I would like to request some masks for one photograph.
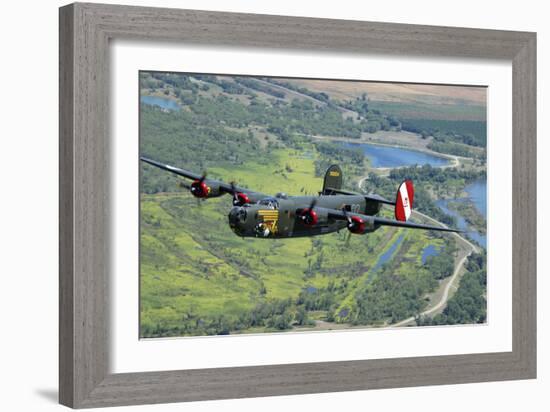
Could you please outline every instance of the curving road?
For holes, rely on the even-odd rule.
[[[445,306],[449,298],[450,291],[454,284],[461,274],[461,270],[466,262],[468,257],[473,253],[478,251],[478,247],[456,232],[452,234],[470,249],[460,259],[454,270],[453,274],[447,282],[444,287],[443,293],[439,301],[434,304],[430,304],[429,308],[422,312],[420,316],[430,315],[439,310]],[[445,157],[451,160],[450,164],[439,166],[441,168],[459,167],[462,159],[467,159],[459,156],[434,152],[430,150],[419,150],[428,153]],[[404,326],[415,321],[415,317],[410,317],[399,322],[386,326],[389,327],[395,327]],[[413,214],[420,216],[437,225],[447,227],[440,222],[420,212],[413,210]],[[361,178],[358,183],[359,190],[361,193],[364,182],[368,179],[368,175]],[[382,170],[383,174],[389,173],[392,168],[378,168],[378,170]],[[377,142],[367,142],[373,144],[377,144],[385,146],[393,146]],[[323,140],[327,138],[320,136],[311,136]],[[292,90],[279,86],[291,92]],[[265,82],[272,86],[273,84]],[[306,97],[312,97],[304,95]]]
[[[456,266],[453,274],[448,281],[445,286],[440,300],[421,313],[419,314],[422,316],[430,315],[439,310],[445,306],[449,297],[450,291],[457,279],[461,275],[461,270],[466,262],[467,258],[473,253],[479,251],[478,247],[464,237],[457,233],[452,233],[456,238],[469,248],[469,251],[461,258]],[[413,214],[420,216],[437,225],[444,227],[447,226],[429,216],[415,210],[413,210]],[[415,317],[410,317],[394,324],[389,325],[386,327],[395,327],[404,326],[415,321]],[[368,175],[360,179],[358,183],[360,191],[362,189],[362,184],[368,179]]]
[[[461,270],[466,262],[467,258],[473,253],[478,252],[479,248],[458,233],[453,233],[459,240],[469,247],[469,251],[462,257],[456,266],[453,274],[445,286],[440,300],[436,303],[421,313],[420,316],[430,315],[444,307],[448,301],[450,291],[458,277],[460,276]],[[408,318],[396,323],[388,325],[387,327],[397,327],[404,326],[414,321],[416,317],[410,317]],[[418,211],[413,211],[413,213],[423,217],[439,226],[446,227],[444,224]]]

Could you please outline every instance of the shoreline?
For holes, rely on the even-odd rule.
[[[385,143],[376,141],[366,140],[362,138],[357,139],[344,137],[332,136],[304,135],[310,137],[317,140],[334,141],[338,141],[350,143],[363,144],[369,144],[379,146],[390,147],[405,150],[409,150],[431,155],[437,157],[452,160],[460,159],[471,160],[471,158],[443,153],[437,152],[430,149],[394,144]],[[444,167],[442,166],[436,166],[439,167]]]

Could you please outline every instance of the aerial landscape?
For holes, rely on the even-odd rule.
[[[346,228],[321,236],[269,240],[236,236],[227,223],[232,196],[198,199],[189,193],[182,178],[140,161],[140,338],[149,338],[392,327],[478,324],[487,322],[486,234],[486,88],[479,87],[174,73],[141,71],[139,76],[140,96],[140,155],[195,173],[271,195],[282,192],[298,196],[317,196],[322,189],[326,169],[336,163],[343,169],[343,190],[366,195],[375,194],[395,202],[397,188],[405,179],[414,181],[414,207],[410,220],[418,224],[459,229],[460,234],[386,226],[365,235],[352,234]],[[378,216],[386,220],[394,217],[394,206],[384,204]]]

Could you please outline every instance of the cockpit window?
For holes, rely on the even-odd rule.
[[[270,198],[265,198],[259,201],[258,204],[261,205],[266,206],[269,208],[274,209],[278,209],[279,205],[278,200],[272,197],[268,197]]]

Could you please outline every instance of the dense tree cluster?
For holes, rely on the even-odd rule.
[[[444,169],[433,167],[428,164],[419,167],[411,167],[392,169],[389,175],[389,178],[394,181],[401,181],[406,178],[413,179],[415,183],[420,182],[434,182],[443,183],[449,180],[455,180],[460,179],[469,182],[483,178],[486,178],[486,171],[467,170],[456,168],[444,168]]]
[[[274,97],[281,98],[285,98],[285,93],[282,91],[269,86],[253,78],[245,77],[235,77],[235,81],[240,84],[254,90],[265,93]]]
[[[292,83],[284,81],[280,79],[268,78],[264,78],[263,80],[267,81],[273,84],[282,86],[286,88],[297,92],[311,97],[315,99],[323,102],[328,103],[330,99],[328,94],[323,92],[316,92],[308,89],[304,87],[300,87]]]
[[[333,162],[342,162],[350,160],[357,165],[362,165],[365,158],[364,152],[359,148],[348,148],[337,144],[326,142],[317,142],[315,146],[318,152],[327,157],[331,158]],[[327,170],[325,169],[323,172]]]
[[[468,323],[485,323],[487,314],[486,289],[487,284],[486,267],[486,254],[472,254],[466,266],[467,271],[461,280],[458,290],[449,301],[443,312],[433,317],[420,317],[416,319],[416,323],[421,326],[463,324]]]
[[[401,119],[402,129],[426,136],[433,136],[436,141],[443,142],[458,142],[473,146],[486,147],[487,131],[485,121],[463,120],[418,119]]]
[[[436,254],[432,256],[427,257],[424,265],[427,270],[432,274],[435,279],[440,280],[450,276],[453,274],[455,266],[455,255],[457,250],[454,239],[445,238],[445,247]]]
[[[385,322],[394,323],[416,314],[426,305],[424,298],[425,294],[434,289],[437,283],[428,273],[420,273],[416,276],[406,277],[393,274],[389,271],[385,272],[377,276],[369,287],[358,293],[355,299],[356,305],[356,310],[351,312],[348,320],[353,324],[379,324]]]
[[[466,145],[458,143],[450,142],[443,142],[434,140],[427,145],[427,148],[436,152],[444,153],[458,156],[467,157],[476,157],[486,161],[486,155],[484,151],[480,153],[473,150]]]

